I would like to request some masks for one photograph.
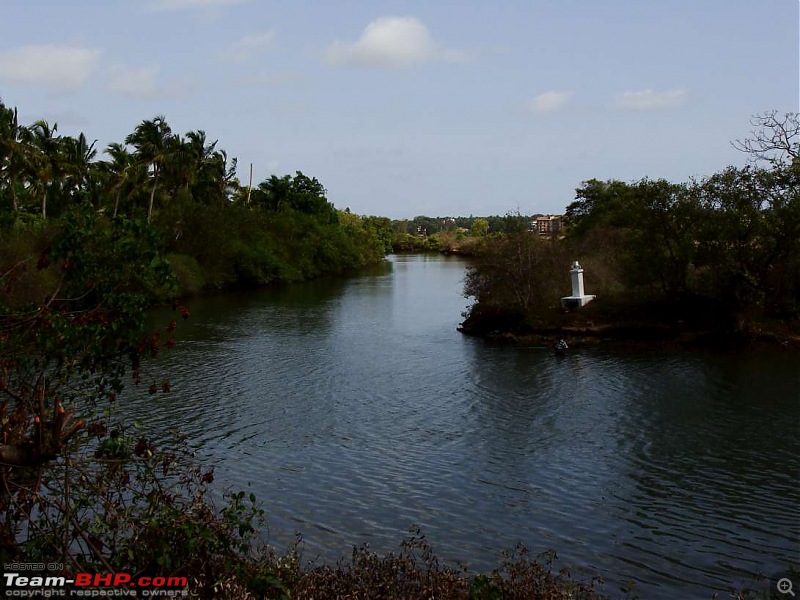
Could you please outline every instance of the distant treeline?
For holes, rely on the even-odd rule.
[[[508,218],[504,216],[474,217],[439,217],[418,216],[408,220],[392,220],[393,238],[392,247],[395,252],[433,252],[456,253],[472,256],[479,252],[486,237],[504,232],[507,226]],[[515,219],[529,226],[537,215],[529,216],[515,215]]]
[[[180,280],[180,291],[188,293],[207,288],[295,281],[358,268],[380,260],[391,250],[392,228],[389,218],[363,217],[339,211],[328,200],[321,182],[298,171],[293,175],[273,176],[250,189],[236,178],[236,163],[200,130],[176,135],[162,116],[141,122],[123,141],[108,145],[103,160],[97,160],[98,151],[83,133],[76,137],[58,134],[57,125],[40,120],[28,125],[18,123],[17,110],[0,104],[0,264],[10,263],[44,251],[65,217],[76,211],[93,212],[99,226],[121,220],[138,221],[157,232],[162,252]]]
[[[473,216],[465,217],[441,217],[417,216],[412,219],[392,220],[393,231],[397,234],[426,235],[431,235],[445,231],[457,231],[461,230],[471,231],[476,220],[485,221],[488,232],[496,232],[503,231],[505,218],[500,216],[477,217]]]

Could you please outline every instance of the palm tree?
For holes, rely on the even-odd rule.
[[[275,175],[271,175],[269,179],[262,182],[258,185],[253,200],[269,210],[278,211],[284,207],[289,205],[292,191],[292,178],[288,174],[280,178]]]
[[[174,135],[171,140],[172,152],[169,158],[166,175],[170,180],[170,188],[172,197],[181,192],[187,200],[208,205],[217,204],[223,207],[229,199],[230,194],[235,185],[235,177],[236,163],[235,158],[228,167],[227,153],[216,149],[217,141],[207,143],[207,136],[203,130],[189,131],[184,139]]]
[[[29,150],[28,145],[30,138],[30,131],[25,127],[19,127],[17,109],[7,108],[0,100],[0,181],[9,188],[13,212],[17,213],[19,209],[17,194],[17,183],[28,168],[27,163]]]
[[[142,121],[131,134],[125,138],[125,143],[134,147],[136,159],[143,164],[147,164],[152,174],[152,186],[148,205],[147,222],[151,221],[153,207],[159,176],[167,160],[173,146],[171,142],[172,134],[171,129],[163,116],[158,116],[151,120]]]
[[[183,145],[187,160],[191,166],[186,171],[185,183],[187,195],[194,196],[193,191],[198,181],[204,173],[206,165],[205,164],[210,154],[216,145],[216,141],[210,145],[206,145],[206,133],[201,130],[196,131],[191,131],[186,134],[186,139]],[[193,199],[198,200],[195,196]]]
[[[65,171],[65,163],[62,151],[62,139],[56,135],[57,129],[57,123],[51,127],[46,120],[38,120],[28,128],[30,132],[31,152],[28,170],[32,192],[40,197],[41,214],[43,219],[47,219],[47,201],[48,197],[60,183]]]
[[[205,132],[201,130],[196,132],[191,132],[187,134],[188,141],[195,163],[193,194],[195,200],[200,200],[207,204],[213,204],[218,202],[221,207],[229,200],[229,195],[235,187],[235,175],[237,160],[233,159],[228,167],[227,154],[222,150],[216,150],[217,140],[207,145]]]
[[[205,161],[199,177],[200,181],[206,190],[206,194],[209,202],[219,201],[222,206],[228,204],[239,189],[239,183],[236,177],[237,159],[234,157],[228,166],[227,154],[223,149],[213,152]]]
[[[144,166],[134,160],[135,158],[122,143],[111,143],[104,152],[110,157],[111,161],[100,161],[99,170],[103,180],[103,185],[108,193],[113,194],[114,199],[113,218],[118,215],[120,202],[123,196],[128,197],[133,192],[139,188],[139,184],[143,181],[146,175]]]
[[[174,198],[182,194],[188,201],[191,197],[191,189],[195,180],[197,172],[198,152],[191,141],[185,139],[178,135],[171,135],[167,142],[168,148],[168,160],[163,164],[162,172],[163,186],[170,198]]]
[[[88,191],[91,186],[93,161],[97,153],[95,148],[96,140],[89,145],[84,134],[80,133],[77,139],[69,136],[62,138],[62,151],[65,171],[64,190],[73,195]]]

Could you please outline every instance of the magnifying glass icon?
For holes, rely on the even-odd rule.
[[[793,584],[791,580],[787,578],[780,578],[777,583],[777,591],[782,594],[788,594],[793,597],[795,597],[795,593],[793,591]]]

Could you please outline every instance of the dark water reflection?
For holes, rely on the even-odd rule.
[[[128,408],[145,414],[149,428],[161,434],[176,426],[188,433],[217,470],[218,481],[253,489],[269,509],[270,542],[285,547],[299,530],[306,538],[306,556],[332,561],[366,540],[377,550],[395,550],[411,524],[421,525],[440,556],[483,570],[497,566],[500,554],[520,541],[536,551],[554,548],[565,562],[607,575],[606,591],[615,597],[624,581],[635,581],[640,598],[706,598],[733,585],[749,585],[758,572],[770,574],[800,561],[800,356],[793,354],[615,353],[606,349],[575,352],[561,358],[542,348],[495,348],[455,332],[466,302],[460,295],[464,263],[454,258],[401,256],[374,273],[346,280],[313,282],[281,290],[203,299],[192,303],[192,318],[180,329],[179,347],[159,360],[158,368],[169,375],[174,391],[155,400],[143,394],[129,399]]]

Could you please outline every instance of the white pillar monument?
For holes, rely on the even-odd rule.
[[[561,298],[562,307],[567,308],[578,308],[583,306],[595,299],[596,295],[589,295],[585,294],[583,275],[584,271],[577,260],[575,260],[570,270],[572,289],[572,295]]]

